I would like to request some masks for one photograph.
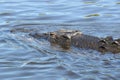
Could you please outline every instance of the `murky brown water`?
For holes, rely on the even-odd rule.
[[[83,50],[75,48],[70,49],[72,50],[66,51],[62,50],[50,45],[49,41],[41,40],[39,41],[28,36],[26,35],[30,32],[26,33],[22,32],[14,34],[15,33],[11,33],[8,31],[14,28],[25,28],[30,29],[33,31],[38,31],[42,32],[55,31],[59,29],[64,29],[81,30],[83,33],[92,35],[100,37],[111,36],[115,38],[120,38],[120,8],[119,10],[120,5],[120,1],[118,0],[73,0],[75,1],[69,0],[14,0],[0,0],[0,73],[1,71],[0,78],[2,80],[57,80],[119,80],[120,78],[120,54],[115,54],[107,53],[103,55],[100,53],[96,51],[92,50]]]

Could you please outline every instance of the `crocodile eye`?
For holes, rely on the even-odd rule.
[[[112,41],[112,45],[116,45],[116,46],[120,45],[118,41],[114,41],[113,43]]]
[[[75,30],[75,32],[79,32],[79,30]]]
[[[107,49],[105,48],[107,47],[101,46],[98,48],[105,50]]]
[[[50,32],[51,37],[52,35],[56,35],[55,34],[54,32]]]
[[[62,37],[66,39],[70,39],[70,37],[66,35],[62,35]]]
[[[43,33],[45,35],[49,35],[47,33]]]
[[[51,32],[50,31],[49,36],[55,38],[56,37],[56,33],[55,32]]]
[[[101,40],[98,42],[105,44],[107,44],[106,40]]]
[[[99,51],[104,53],[105,52],[107,51],[107,48],[103,46],[100,46],[99,49]]]

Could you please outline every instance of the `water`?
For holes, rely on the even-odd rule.
[[[104,54],[104,55],[99,52],[92,50],[80,50],[82,49],[73,48],[69,51],[65,51],[54,46],[51,46],[49,42],[44,40],[39,41],[35,39],[28,36],[29,31],[26,33],[22,32],[16,33],[11,33],[8,31],[14,28],[24,28],[32,30],[30,31],[35,31],[44,32],[53,31],[61,29],[66,29],[79,30],[86,34],[97,36],[99,37],[112,36],[115,38],[120,38],[120,18],[119,13],[120,15],[120,9],[119,11],[120,4],[119,0],[73,0],[36,0],[0,0],[0,73],[1,71],[0,78],[2,80],[36,80],[40,79],[45,80],[119,80],[120,78],[120,54],[114,54],[108,53]]]

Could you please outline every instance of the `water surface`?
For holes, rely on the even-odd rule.
[[[119,17],[120,11],[120,1],[118,0],[73,0],[36,0],[0,0],[0,72],[1,72],[0,76],[1,80],[36,80],[40,79],[45,80],[119,80],[120,78],[120,54],[116,54],[108,53],[104,54],[104,55],[99,52],[92,50],[83,50],[75,48],[71,48],[71,49],[67,51],[54,47],[56,46],[51,46],[49,42],[44,40],[37,40],[27,35],[30,32],[24,33],[26,32],[11,33],[8,31],[14,28],[26,28],[31,30],[32,31],[46,32],[59,30],[60,29],[66,29],[79,30],[86,34],[87,34],[100,37],[113,36],[113,38],[120,38],[120,15]]]

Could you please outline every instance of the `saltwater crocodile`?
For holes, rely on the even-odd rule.
[[[43,40],[43,38],[48,40],[48,42],[49,40],[51,44],[56,44],[60,45],[63,49],[70,49],[72,45],[73,46],[83,49],[81,48],[86,49],[91,49],[99,51],[103,53],[107,52],[118,53],[120,52],[120,39],[114,39],[110,36],[108,36],[105,38],[101,38],[97,37],[84,34],[80,31],[72,30],[59,30],[57,31],[45,33],[39,33],[35,32],[28,34],[31,36],[35,38],[40,39],[42,38]]]

